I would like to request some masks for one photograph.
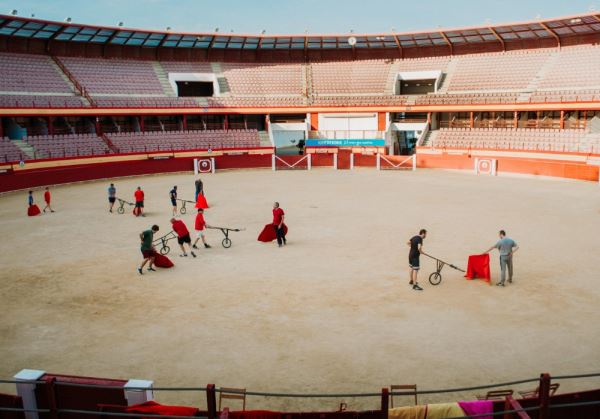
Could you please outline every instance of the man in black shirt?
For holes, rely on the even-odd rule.
[[[169,194],[171,202],[173,208],[172,212],[174,217],[175,216],[177,215],[177,186],[174,186],[172,190],[171,189]]]
[[[411,238],[406,244],[410,247],[409,256],[409,270],[410,280],[409,284],[412,285],[413,290],[417,290],[419,291],[423,290],[419,285],[417,280],[417,276],[420,266],[420,255],[422,251],[423,242],[428,232],[424,229],[419,230],[419,234]]]
[[[203,183],[199,177],[195,182],[195,198],[196,202],[198,199],[198,195],[203,195],[204,197],[203,184]]]

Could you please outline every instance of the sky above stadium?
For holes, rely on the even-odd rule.
[[[167,26],[176,32],[211,32],[218,27],[220,32],[258,34],[264,29],[267,34],[318,33],[367,33],[395,31],[399,32],[501,23],[578,14],[600,9],[600,0],[333,0],[100,0],[0,0],[0,13],[7,14],[15,8],[20,16],[30,17],[34,13],[36,18],[62,21],[68,16],[76,23],[116,26],[121,20],[125,27],[164,30]]]

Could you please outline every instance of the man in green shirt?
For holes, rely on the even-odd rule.
[[[155,232],[159,231],[159,227],[157,225],[153,225],[151,229],[143,231],[140,235],[141,243],[141,251],[144,259],[142,263],[138,268],[138,272],[141,276],[143,273],[143,267],[149,262],[149,266],[148,271],[156,271],[153,267],[156,252],[153,245],[153,237]]]

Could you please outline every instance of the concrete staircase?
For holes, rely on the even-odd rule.
[[[423,141],[422,146],[430,146],[435,145],[438,134],[438,131],[429,131]]]
[[[176,97],[176,93],[174,92],[172,87],[168,80],[168,74],[161,65],[159,61],[152,62],[153,69],[160,83],[165,96],[170,97]]]
[[[273,145],[271,142],[269,135],[267,131],[259,131],[258,134],[260,142],[259,146],[264,147],[273,147]]]
[[[559,52],[557,51],[551,54],[534,78],[530,82],[526,88],[525,91],[520,94],[517,99],[517,102],[529,102],[532,93],[538,90],[540,81],[544,79],[550,68],[552,68],[559,57]]]
[[[35,158],[35,149],[28,143],[22,140],[11,140],[14,145],[18,148],[19,148],[22,153],[32,159]]]
[[[217,62],[211,62],[211,66],[212,72],[216,75],[217,79],[217,83],[218,83],[221,96],[228,96],[231,92],[231,90],[227,80],[224,75],[221,63]]]
[[[74,95],[79,95],[79,92],[75,86],[69,78],[63,71],[55,61],[50,57],[47,58],[48,61],[52,66],[55,70],[68,85]]]
[[[448,92],[449,85],[453,77],[458,64],[458,58],[452,57],[443,75],[443,80],[442,78],[441,86],[438,90],[437,94],[444,94]]]
[[[386,88],[385,93],[389,95],[393,95],[397,79],[397,75],[400,70],[400,60],[394,60],[390,68],[387,79],[386,84]]]

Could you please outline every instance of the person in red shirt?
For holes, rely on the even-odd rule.
[[[143,213],[144,203],[144,192],[140,189],[142,188],[138,186],[134,194],[135,200],[135,208],[137,209],[137,213],[136,216],[140,215],[144,217],[146,215]]]
[[[52,214],[53,213],[55,212],[51,207],[51,194],[48,187],[46,187],[45,190],[44,194],[44,198],[46,205],[43,210],[44,214],[48,208]]]
[[[203,214],[203,209],[199,208],[196,216],[195,223],[195,229],[197,233],[197,237],[192,246],[194,249],[198,249],[197,242],[201,239],[203,243],[205,248],[212,248],[206,241],[204,234],[205,228],[210,226],[206,224]]]
[[[281,247],[286,244],[285,232],[284,231],[283,226],[285,215],[284,211],[280,207],[278,202],[275,202],[273,208],[273,225],[275,229],[277,240],[278,246]]]
[[[187,254],[185,250],[184,244],[187,244],[190,248],[190,253],[195,259],[196,255],[191,248],[191,238],[188,229],[183,221],[172,218],[171,222],[173,230],[177,235],[179,244],[183,253],[179,256],[183,257],[187,257]]]

